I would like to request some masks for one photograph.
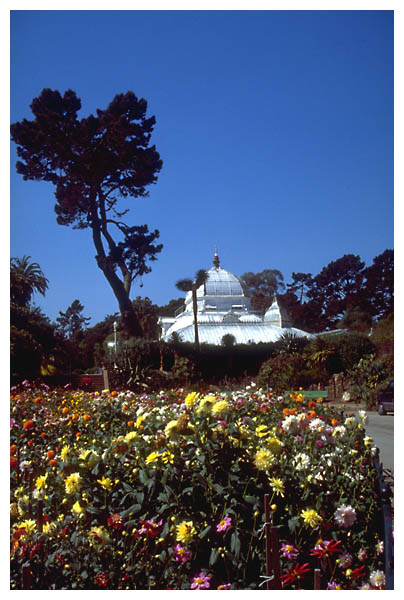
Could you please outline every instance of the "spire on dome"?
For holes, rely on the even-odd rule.
[[[215,268],[219,268],[220,264],[216,246],[215,247],[215,251],[213,261],[213,265]]]

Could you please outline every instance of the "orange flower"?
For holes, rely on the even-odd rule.
[[[86,414],[83,415],[83,419],[86,423],[87,422],[91,419],[91,416],[90,415],[86,413]]]
[[[79,417],[78,413],[74,413],[72,416],[73,420],[77,420]]]
[[[68,407],[64,407],[61,412],[65,415],[68,414],[69,410]]]
[[[26,420],[23,425],[24,429],[27,431],[33,429],[35,426],[35,424],[33,420]]]
[[[312,418],[316,417],[316,413],[315,410],[311,410],[307,412],[307,416],[308,418]]]
[[[76,439],[79,439],[81,437],[81,433],[79,432],[78,431],[75,435]]]
[[[13,470],[17,468],[18,462],[17,458],[14,456],[10,456],[10,469]]]
[[[133,420],[129,420],[127,423],[128,426],[130,427],[134,425],[134,421]]]
[[[333,418],[331,421],[331,425],[334,427],[340,424],[340,423],[337,419]]]
[[[43,440],[46,436],[46,433],[45,432],[41,432],[40,436]]]
[[[308,403],[308,407],[311,408],[315,408],[316,404],[317,403],[312,400],[311,399]]]
[[[12,444],[10,447],[10,455],[13,455],[17,453],[18,449],[17,445],[16,444]]]
[[[110,397],[115,397],[119,394],[118,393],[117,391],[113,391],[110,393]]]
[[[40,397],[36,397],[33,402],[37,404],[39,404],[41,402],[41,398]]]
[[[51,459],[48,464],[50,465],[48,466],[55,466],[57,465],[57,461],[55,459]]]
[[[54,458],[56,454],[54,450],[49,450],[47,453],[47,457],[48,459],[52,459]]]
[[[28,447],[31,448],[34,442],[32,441],[34,440],[29,440],[27,443]]]

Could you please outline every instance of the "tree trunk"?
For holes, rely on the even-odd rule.
[[[93,236],[93,242],[97,252],[96,258],[97,264],[104,274],[118,302],[124,326],[126,330],[131,336],[138,337],[142,337],[142,330],[134,312],[133,306],[129,297],[129,291],[126,290],[124,284],[116,274],[113,266],[110,262],[109,258],[106,256],[101,236],[101,223],[97,211],[95,200],[95,196],[93,194],[91,212],[91,225]]]

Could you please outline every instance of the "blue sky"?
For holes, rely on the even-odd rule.
[[[317,274],[326,264],[348,253],[358,254],[368,264],[387,248],[393,248],[393,42],[393,11],[190,10],[124,11],[21,11],[11,13],[11,122],[33,117],[28,105],[46,87],[63,92],[72,88],[82,100],[81,118],[106,107],[116,94],[131,90],[148,101],[148,115],[155,115],[157,122],[152,138],[163,160],[163,168],[148,198],[131,201],[130,224],[148,224],[150,229],[158,228],[164,248],[141,287],[135,282],[131,297],[146,296],[160,306],[181,295],[174,282],[211,266],[215,244],[223,267],[237,274],[278,268],[289,282],[293,271]],[[117,302],[95,261],[90,231],[77,231],[56,224],[52,185],[25,181],[15,171],[15,144],[11,148],[11,256],[29,255],[40,265],[49,281],[47,294],[34,299],[52,321],[78,297],[94,324],[118,310]]]

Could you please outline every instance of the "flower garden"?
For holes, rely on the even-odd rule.
[[[320,573],[321,589],[385,589],[383,546],[373,456],[376,450],[365,430],[366,414],[362,411],[345,418],[330,405],[295,394],[283,399],[253,387],[229,393],[196,393],[181,389],[140,395],[129,392],[90,393],[65,389],[51,390],[44,385],[34,388],[27,383],[12,390],[10,436],[11,494],[11,589],[228,590],[264,589],[266,570],[264,498],[267,494],[271,525],[278,527],[280,579],[282,589],[313,589],[315,572]]]

